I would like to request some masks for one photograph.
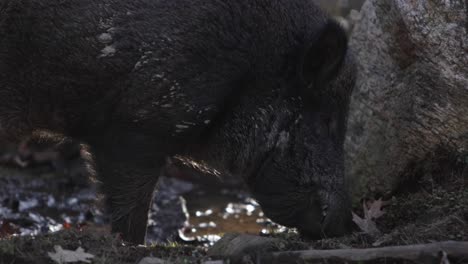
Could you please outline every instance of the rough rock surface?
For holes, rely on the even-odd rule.
[[[359,63],[359,73],[357,85],[352,98],[346,145],[348,175],[354,183],[355,198],[368,191],[377,192],[385,192],[393,190],[406,177],[415,173],[422,164],[428,164],[441,153],[450,153],[455,156],[465,153],[468,149],[468,71],[467,2],[462,0],[424,0],[418,1],[396,0],[367,0],[363,6],[361,13],[362,18],[356,26],[350,42]]]

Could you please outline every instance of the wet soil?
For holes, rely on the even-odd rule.
[[[173,178],[161,177],[149,215],[147,243],[182,242],[197,244],[209,245],[217,241],[224,232],[244,232],[254,234],[267,234],[284,228],[275,224],[265,217],[258,204],[249,196],[247,192],[239,187],[225,186],[220,182],[216,182],[203,186]],[[4,168],[0,169],[0,218],[1,222],[0,237],[5,237],[13,235],[27,236],[51,233],[66,229],[92,226],[108,229],[109,220],[99,199],[99,193],[93,185],[77,183],[64,175],[60,175],[44,167],[30,169]]]
[[[162,179],[151,210],[148,231],[147,247],[126,245],[117,237],[110,235],[107,216],[100,206],[94,187],[76,183],[70,179],[45,168],[26,169],[10,168],[0,168],[0,175],[0,263],[51,263],[47,255],[57,245],[73,250],[80,246],[97,257],[94,263],[136,263],[145,256],[155,256],[171,260],[176,263],[198,263],[207,259],[206,250],[225,233],[238,232],[279,238],[317,249],[360,248],[393,245],[404,245],[449,240],[468,241],[468,175],[465,170],[455,170],[446,175],[434,177],[427,175],[412,183],[418,187],[411,191],[385,197],[384,215],[375,221],[382,234],[376,236],[357,231],[345,237],[310,241],[303,238],[293,230],[284,228],[269,221],[263,214],[260,207],[245,190],[218,182],[200,185],[190,182],[166,177]],[[353,211],[362,216],[362,209],[358,203]]]

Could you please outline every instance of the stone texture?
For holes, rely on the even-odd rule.
[[[362,8],[361,18],[354,30],[350,44],[356,55],[359,66],[359,74],[356,88],[353,95],[348,126],[348,136],[345,144],[348,174],[353,183],[355,198],[368,191],[377,192],[387,192],[392,190],[419,166],[439,153],[465,153],[468,149],[468,73],[467,2],[463,0],[367,0]]]

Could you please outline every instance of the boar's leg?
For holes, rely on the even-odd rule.
[[[122,238],[126,241],[143,244],[145,239],[148,213],[156,183],[165,160],[163,155],[158,154],[158,146],[151,141],[150,138],[139,134],[125,133],[117,133],[105,138],[104,142],[95,148],[96,163],[98,171],[98,176],[102,183],[103,192],[106,196],[106,204],[111,215],[112,219],[112,232],[122,234]]]

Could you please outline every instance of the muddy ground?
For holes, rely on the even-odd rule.
[[[93,263],[137,263],[144,257],[151,256],[177,263],[202,263],[210,259],[206,253],[209,247],[225,233],[238,232],[283,239],[288,244],[283,250],[361,248],[395,245],[405,245],[449,240],[468,241],[468,162],[459,162],[453,169],[425,174],[406,182],[403,192],[373,198],[383,198],[385,214],[374,221],[380,233],[371,235],[358,230],[346,237],[311,241],[303,239],[293,230],[289,230],[270,222],[262,213],[260,208],[240,186],[225,186],[217,180],[199,186],[191,182],[168,178],[163,180],[162,189],[155,197],[155,204],[150,214],[147,246],[126,245],[117,237],[109,234],[108,219],[96,199],[94,188],[75,182],[46,168],[21,169],[9,167],[0,169],[0,199],[2,203],[0,209],[0,263],[53,263],[47,252],[54,252],[54,246],[59,245],[64,249],[75,250],[79,247],[95,256]],[[362,217],[363,206],[357,203],[353,211]],[[457,263],[468,263],[468,259],[463,261]]]

